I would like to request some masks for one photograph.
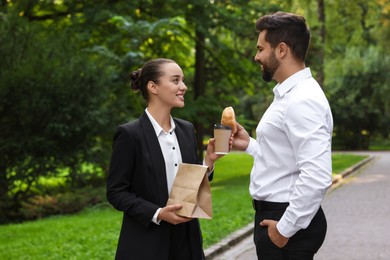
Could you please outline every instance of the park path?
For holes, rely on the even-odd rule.
[[[328,229],[326,238],[323,245],[314,258],[316,260],[371,260],[390,259],[390,156],[390,152],[355,152],[359,154],[365,154],[375,156],[368,164],[363,166],[344,180],[343,180],[329,191],[322,205],[328,220]],[[257,260],[251,234],[236,245],[216,257],[211,259],[215,260]]]

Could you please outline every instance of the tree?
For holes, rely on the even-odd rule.
[[[0,122],[2,126],[0,132],[0,198],[1,222],[5,222],[7,217],[13,217],[9,212],[16,214],[15,209],[36,190],[41,176],[53,176],[66,167],[70,170],[69,181],[75,181],[81,171],[82,164],[86,162],[97,162],[98,158],[107,157],[107,151],[103,144],[102,138],[107,132],[107,121],[115,117],[107,107],[111,105],[107,83],[114,85],[112,71],[115,63],[91,49],[78,49],[72,34],[63,31],[59,34],[49,30],[40,24],[29,22],[25,19],[9,13],[1,16],[0,56],[3,57],[0,67]]]
[[[368,149],[371,139],[380,133],[386,139],[389,133],[388,125],[390,118],[389,105],[388,77],[386,72],[388,65],[388,57],[385,50],[379,47],[383,44],[382,32],[388,30],[388,18],[382,14],[386,2],[380,1],[373,1],[369,2],[363,1],[348,2],[340,1],[329,1],[327,10],[338,10],[338,12],[328,12],[328,28],[336,28],[327,33],[326,52],[327,59],[326,66],[326,86],[329,91],[330,101],[335,121],[335,130],[334,145],[340,149]],[[340,22],[345,26],[337,26]]]

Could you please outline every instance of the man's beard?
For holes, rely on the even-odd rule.
[[[275,52],[272,52],[267,62],[262,64],[263,67],[262,74],[263,72],[262,77],[265,82],[269,82],[272,81],[274,74],[278,67],[279,67],[280,63],[277,59],[274,53]]]

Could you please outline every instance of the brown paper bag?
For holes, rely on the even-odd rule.
[[[181,204],[182,208],[176,212],[177,215],[194,218],[199,218],[212,219],[212,206],[211,191],[207,174],[207,166],[192,164],[180,163],[167,204],[167,205]]]

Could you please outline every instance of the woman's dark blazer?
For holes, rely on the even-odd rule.
[[[116,259],[168,259],[170,244],[170,238],[171,224],[161,220],[160,225],[155,224],[151,221],[157,209],[166,205],[168,198],[168,191],[164,158],[154,129],[145,111],[138,120],[119,126],[114,136],[113,149],[107,183],[107,199],[116,209],[124,212],[122,224],[116,255]],[[178,119],[173,119],[176,126],[175,131],[180,148],[183,163],[198,163],[195,134],[193,125],[189,122]],[[179,225],[187,225],[190,232],[191,244],[193,259],[204,259],[200,227],[197,218],[189,222]]]

